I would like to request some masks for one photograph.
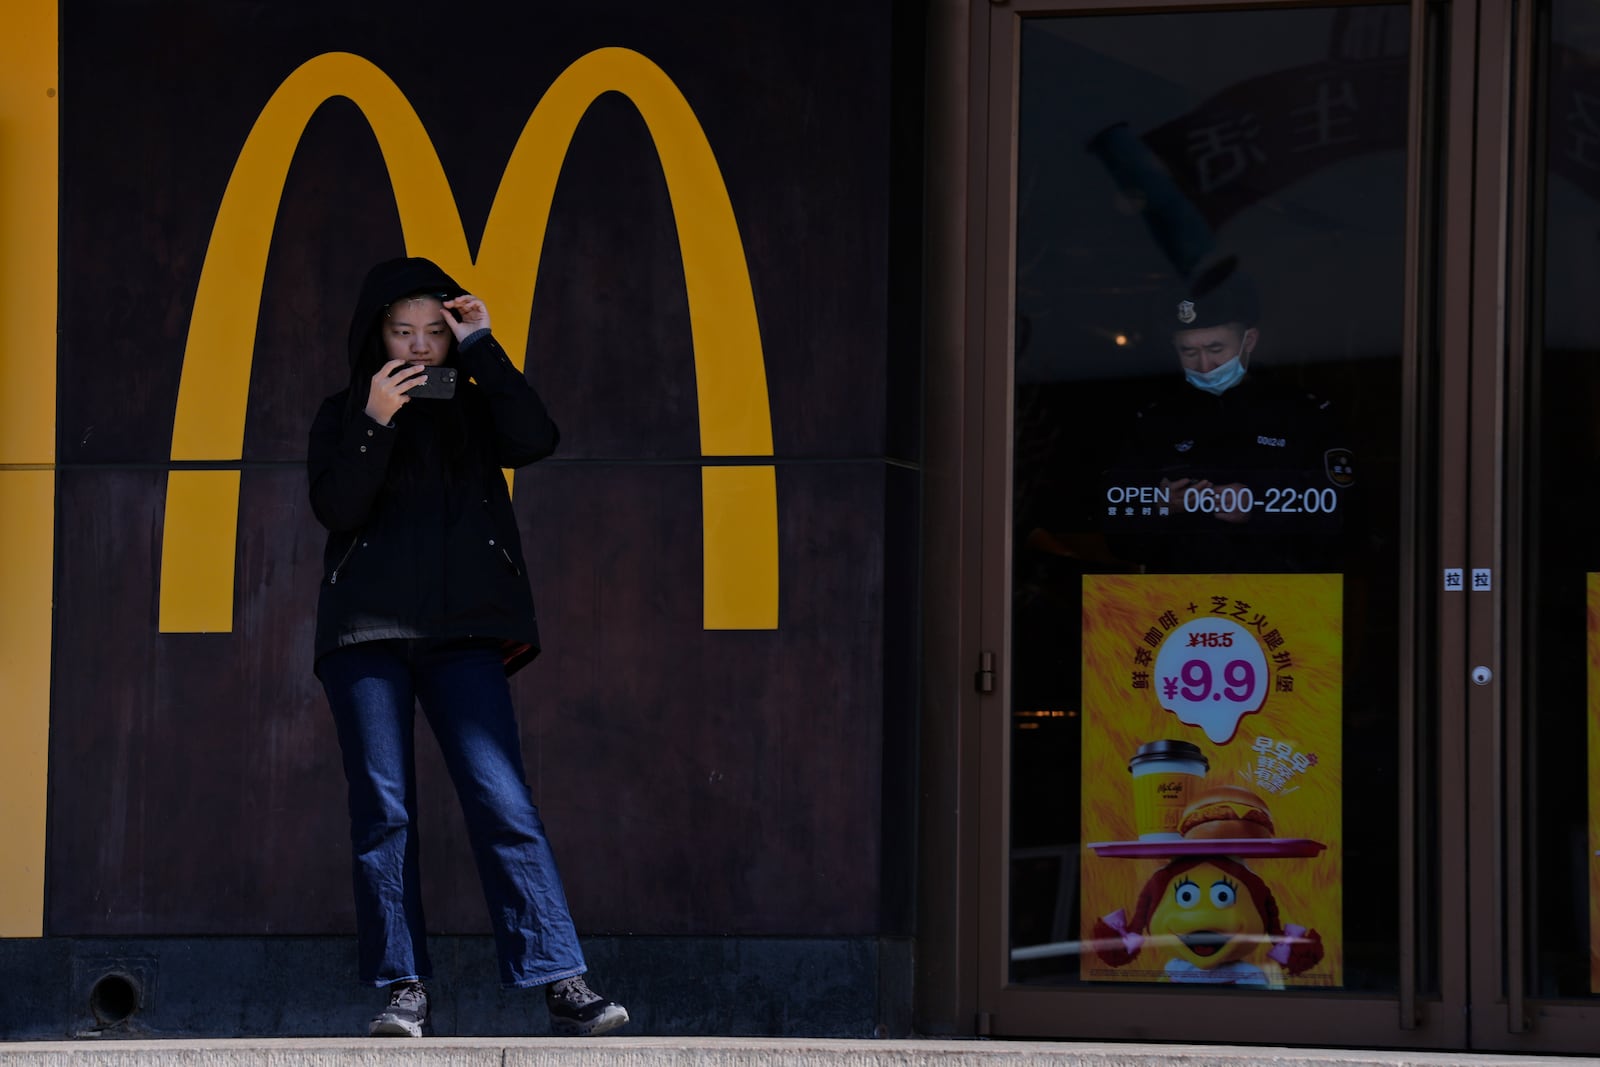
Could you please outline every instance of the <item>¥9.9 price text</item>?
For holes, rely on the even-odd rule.
[[[1249,703],[1255,697],[1258,681],[1255,669],[1249,661],[1244,659],[1232,659],[1222,665],[1220,679],[1214,676],[1212,663],[1205,659],[1195,658],[1183,663],[1176,678],[1170,677],[1161,679],[1163,695],[1169,698],[1178,695],[1190,703],[1224,699],[1238,704]]]
[[[1260,710],[1268,695],[1270,674],[1264,648],[1246,628],[1230,619],[1198,618],[1168,633],[1155,658],[1152,685],[1162,706],[1184,723],[1202,727],[1213,742],[1223,743],[1232,737],[1242,716]]]

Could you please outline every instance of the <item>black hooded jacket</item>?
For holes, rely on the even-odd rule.
[[[390,303],[422,292],[452,298],[464,290],[426,258],[390,260],[373,268],[363,285],[349,331],[350,387],[324,400],[312,425],[308,450],[310,498],[315,517],[328,529],[317,617],[314,657],[361,642],[399,638],[492,640],[502,645],[508,674],[530,661],[539,651],[537,621],[518,530],[502,468],[518,468],[550,455],[560,436],[538,395],[487,330],[452,345],[447,362],[459,369],[459,383],[453,400],[414,399],[400,408],[388,427],[375,422],[364,411],[371,376],[386,361],[378,328]],[[451,454],[401,470],[396,447],[403,433],[421,434],[443,425]]]

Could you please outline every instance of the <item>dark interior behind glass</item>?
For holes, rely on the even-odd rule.
[[[1231,262],[1255,279],[1262,307],[1259,344],[1251,365],[1333,404],[1353,442],[1359,491],[1342,517],[1345,989],[1393,991],[1398,974],[1398,527],[1408,15],[1404,6],[1028,19],[1022,32],[1016,239],[1015,376],[1010,919],[1013,982],[1077,984],[1079,812],[1081,579],[1086,574],[1127,572],[1131,564],[1107,548],[1101,473],[1115,462],[1130,419],[1155,387],[1181,374],[1162,318],[1175,282],[1209,265]]]

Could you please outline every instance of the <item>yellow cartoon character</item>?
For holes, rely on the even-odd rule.
[[[1124,966],[1138,955],[1147,936],[1156,938],[1173,953],[1164,966],[1169,981],[1263,986],[1275,983],[1266,969],[1248,958],[1265,942],[1271,945],[1266,957],[1289,974],[1299,974],[1318,964],[1324,955],[1320,934],[1299,925],[1281,925],[1275,899],[1263,880],[1242,863],[1221,855],[1175,860],[1158,870],[1143,887],[1131,922],[1121,909],[1096,921],[1097,954],[1111,966]]]

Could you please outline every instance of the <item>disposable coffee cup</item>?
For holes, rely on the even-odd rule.
[[[1188,742],[1175,740],[1159,740],[1141,744],[1129,762],[1134,800],[1135,828],[1140,841],[1177,841],[1182,839],[1179,829],[1182,813],[1189,803],[1193,789],[1209,771],[1209,762],[1198,746]]]

